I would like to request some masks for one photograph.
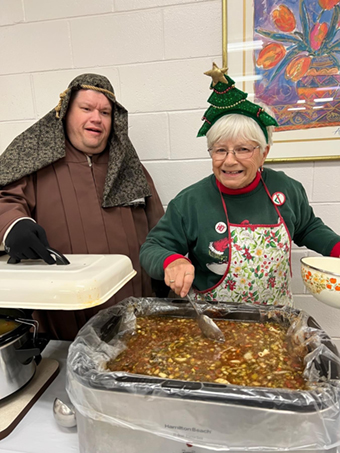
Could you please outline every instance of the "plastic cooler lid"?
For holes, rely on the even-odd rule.
[[[123,255],[65,255],[71,264],[66,265],[49,265],[41,261],[32,261],[28,260],[15,264],[7,264],[8,256],[0,257],[0,307],[9,308],[62,310],[73,310],[84,309],[100,305],[104,303],[136,275],[130,259]]]

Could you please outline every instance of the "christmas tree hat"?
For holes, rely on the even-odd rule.
[[[202,119],[204,122],[197,135],[198,137],[206,135],[211,126],[220,118],[225,115],[232,114],[239,114],[247,116],[251,118],[257,122],[264,134],[267,142],[268,140],[267,126],[279,126],[275,119],[264,111],[262,107],[247,100],[248,94],[240,90],[235,87],[235,82],[226,74],[227,68],[220,68],[213,62],[213,69],[204,73],[212,77],[210,88],[213,92],[207,101],[211,104],[206,111]]]

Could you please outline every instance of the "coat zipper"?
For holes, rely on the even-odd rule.
[[[92,160],[90,156],[86,155],[89,167],[92,167]]]

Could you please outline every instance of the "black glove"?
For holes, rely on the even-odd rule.
[[[45,247],[49,247],[45,230],[39,225],[28,219],[24,219],[17,222],[12,228],[8,234],[5,241],[5,251],[13,258],[18,260],[27,259],[43,259],[48,264],[55,264],[55,261]]]

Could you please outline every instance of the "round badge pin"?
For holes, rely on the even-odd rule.
[[[286,199],[285,195],[281,192],[275,192],[272,196],[272,200],[274,204],[278,206],[282,206],[285,203]]]
[[[219,222],[215,225],[215,229],[217,233],[221,234],[225,233],[225,232],[227,229],[227,225],[223,222]]]

